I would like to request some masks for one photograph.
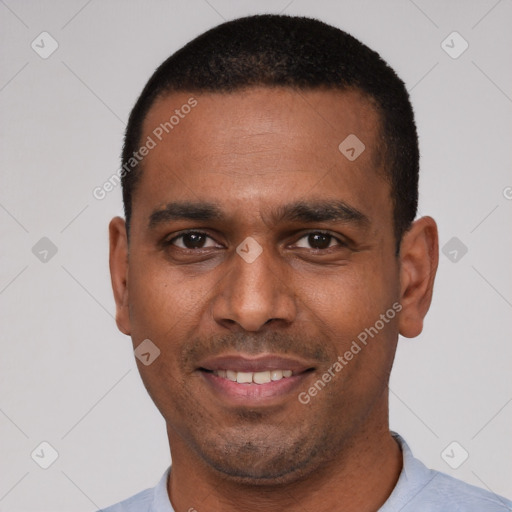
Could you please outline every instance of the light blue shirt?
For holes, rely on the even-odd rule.
[[[485,490],[473,486],[440,472],[428,469],[423,463],[414,457],[406,442],[398,434],[392,433],[401,447],[403,455],[403,467],[396,486],[387,500],[378,512],[512,512],[512,502]],[[174,512],[167,491],[167,484],[170,468],[168,468],[155,488],[145,490],[124,501],[107,508],[99,512]]]

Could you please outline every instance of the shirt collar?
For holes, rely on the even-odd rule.
[[[167,489],[168,480],[171,468],[170,466],[165,472],[158,483],[154,489],[153,500],[151,505],[150,512],[174,512],[169,497]]]
[[[403,457],[403,466],[398,480],[391,494],[378,512],[393,512],[400,510],[428,485],[437,473],[429,469],[419,460],[414,457],[410,448],[403,438],[395,432],[391,432],[393,437],[399,445],[401,449]]]

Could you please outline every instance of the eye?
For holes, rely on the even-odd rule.
[[[299,239],[295,245],[298,247],[318,250],[322,250],[330,248],[336,246],[340,246],[345,247],[346,243],[328,233],[320,232],[311,232],[304,236]]]
[[[193,231],[189,231],[191,232],[186,232],[179,235],[166,242],[166,245],[172,245],[184,249],[190,250],[217,247],[218,245],[214,240],[205,233],[201,232]]]

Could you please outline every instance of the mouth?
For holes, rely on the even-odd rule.
[[[261,356],[253,359],[247,356],[232,355],[215,358],[202,362],[198,370],[202,375],[207,386],[220,399],[240,405],[241,400],[245,404],[253,406],[259,404],[268,403],[291,394],[295,389],[299,387],[314,369],[312,365],[300,360],[277,356]]]

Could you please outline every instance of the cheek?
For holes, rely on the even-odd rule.
[[[187,376],[180,366],[180,354],[183,342],[188,340],[194,325],[196,325],[200,301],[204,294],[198,280],[185,279],[163,262],[153,262],[149,259],[133,259],[130,264],[132,276],[129,280],[130,314],[133,346],[135,350],[143,340],[149,339],[159,350],[158,356],[147,366],[140,360],[136,360],[139,372],[146,388],[155,403],[165,417],[179,405],[187,402],[186,383]]]
[[[167,339],[171,337],[176,339],[179,333],[190,323],[197,321],[197,317],[200,306],[204,301],[207,288],[204,279],[187,277],[162,262],[152,262],[150,257],[145,260],[135,260],[130,263],[129,289],[130,305],[130,320],[134,339],[154,338]]]
[[[327,335],[332,339],[345,339],[356,336],[360,331],[374,323],[392,305],[394,294],[387,281],[387,277],[383,272],[369,266],[359,268],[346,266],[338,269],[329,275],[321,278],[302,279],[300,289],[296,291],[302,301],[307,312],[313,316],[315,321],[327,331]]]

